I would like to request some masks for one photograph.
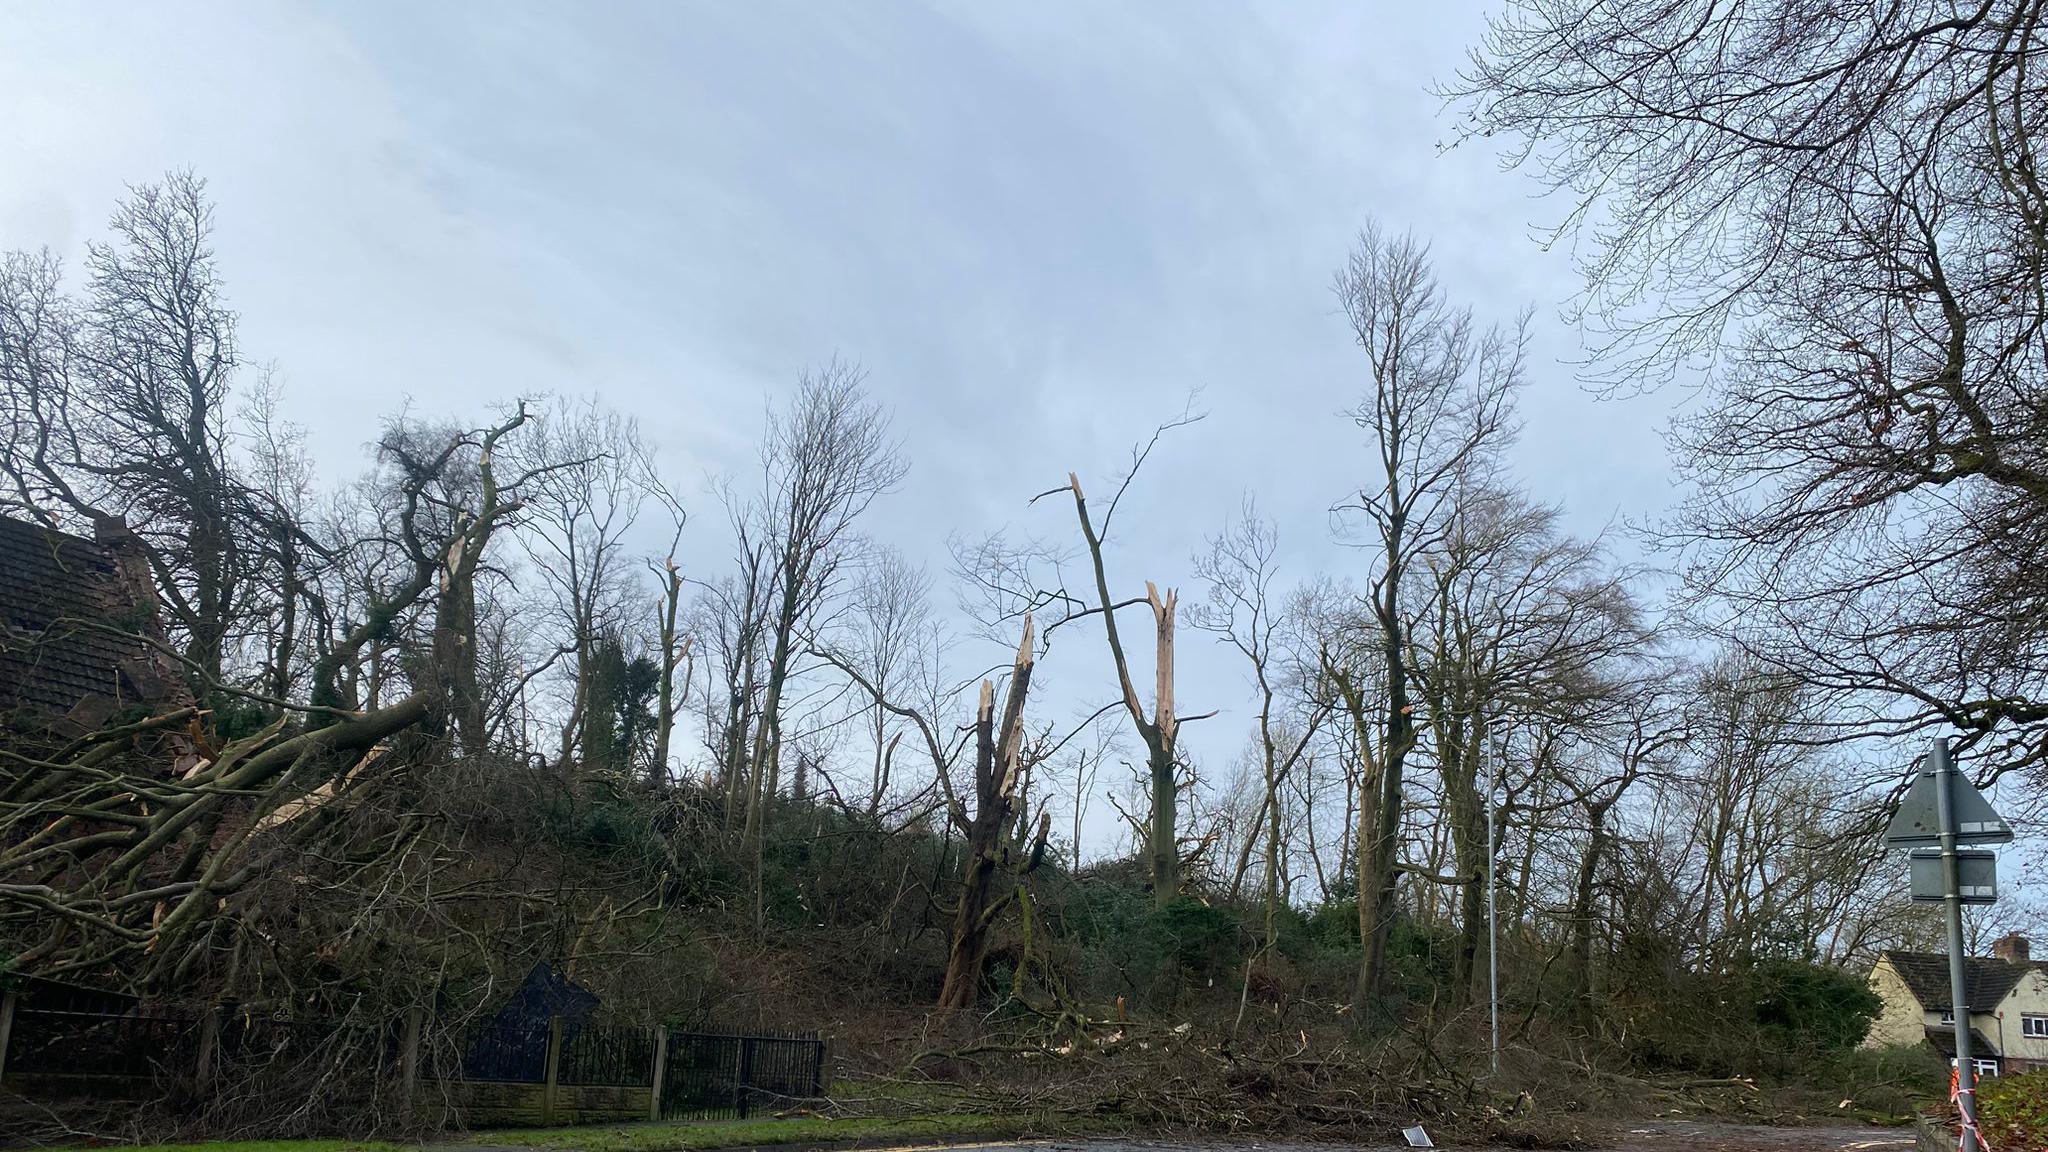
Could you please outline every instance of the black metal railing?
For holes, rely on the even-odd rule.
[[[822,1096],[825,1043],[816,1033],[714,1033],[670,1031],[661,1102],[663,1119],[744,1116],[758,1110]]]
[[[494,1022],[473,1029],[466,1033],[462,1044],[461,1077],[467,1080],[540,1084],[545,1079],[549,1032],[546,1023],[499,1024]]]
[[[21,1009],[15,1013],[8,1044],[6,1069],[10,1073],[53,1075],[91,1075],[128,1078],[149,1078],[195,1065],[201,1022],[193,1018],[126,1015]]]
[[[556,1081],[566,1085],[595,1085],[646,1088],[652,1083],[655,1033],[647,1027],[613,1027],[564,1023]]]
[[[824,1096],[825,1043],[816,1033],[686,1031],[609,1025],[558,1018],[552,1021],[496,1022],[453,1034],[460,1061],[451,1071],[461,1080],[546,1085],[551,1062],[556,1085],[655,1089],[661,1118],[741,1117]],[[8,1075],[100,1077],[132,1083],[148,1080],[204,1083],[233,1068],[249,1075],[295,1076],[319,1063],[337,1068],[368,1064],[392,1069],[404,1063],[396,1042],[401,1030],[335,1026],[328,1021],[281,1019],[244,1015],[228,1007],[197,1016],[114,1014],[17,1008],[3,1055]]]

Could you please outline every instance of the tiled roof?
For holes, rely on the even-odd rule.
[[[1953,1059],[1956,1054],[1956,1033],[1954,1028],[1949,1026],[1926,1026],[1925,1031],[1926,1041],[1933,1046],[1939,1054]],[[1973,1057],[1997,1057],[1999,1053],[1997,1049],[1980,1029],[1972,1027],[1970,1033],[1972,1040]]]
[[[1935,1011],[1952,1008],[1949,961],[1946,954],[1890,950],[1883,953],[1903,979],[1924,1010]],[[2026,973],[2044,965],[2037,963],[2012,963],[2000,958],[1970,957],[1965,960],[1966,998],[1973,1011],[1988,1011],[1996,1007]]]
[[[96,542],[16,519],[0,517],[0,713],[70,718],[90,726],[120,708],[137,704],[155,705],[184,695],[183,687],[142,636],[157,627],[154,604],[135,595],[124,583],[116,557]]]

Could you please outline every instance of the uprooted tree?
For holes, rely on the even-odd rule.
[[[475,688],[472,588],[493,532],[518,506],[496,474],[495,447],[528,420],[523,409],[496,426],[456,435],[429,457],[390,448],[403,470],[398,534],[411,569],[380,590],[379,618],[328,638],[311,677],[320,705],[261,700],[278,714],[254,734],[227,736],[207,711],[195,705],[93,729],[68,740],[18,740],[0,750],[0,904],[0,917],[21,947],[16,963],[49,975],[122,972],[122,982],[136,987],[171,986],[189,979],[237,918],[236,897],[277,863],[276,847],[309,850],[333,824],[333,813],[458,735],[474,740],[482,725]],[[400,617],[414,617],[424,636],[400,696],[387,702],[348,700],[336,671]],[[152,646],[218,697],[251,697],[175,647],[100,620],[59,618],[37,635],[8,634],[7,642],[29,651],[99,630]],[[442,510],[442,531],[431,534],[422,514],[431,487],[460,465],[474,473],[474,506]],[[407,755],[387,756],[408,732],[416,735]]]

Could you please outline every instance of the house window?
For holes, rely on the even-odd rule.
[[[2048,1039],[2048,1014],[2023,1014],[2021,1018],[2022,1030],[2022,1035],[2029,1038],[2039,1038]]]
[[[2000,1066],[1999,1061],[1995,1059],[1973,1058],[1973,1064],[1977,1078],[1997,1078],[2000,1073]]]
[[[1940,1010],[1939,1017],[1941,1024],[1952,1025],[1955,1023],[1955,1014],[1952,1008]]]

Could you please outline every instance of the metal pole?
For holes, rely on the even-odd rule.
[[[1950,756],[1946,737],[1937,737],[1931,745],[1928,766],[1935,775],[1945,912],[1949,954],[1956,1061],[1957,1102],[1961,1132],[1959,1152],[1979,1152],[1976,1123],[1975,1073],[1971,1047],[1970,1023],[1957,848],[1958,836],[1952,789],[1956,773]]]
[[[1489,1005],[1491,1036],[1491,1072],[1497,1076],[1500,1070],[1499,1004],[1497,949],[1497,887],[1495,879],[1496,837],[1495,793],[1497,785],[1497,765],[1493,757],[1488,757],[1487,856],[1486,869],[1489,967]]]

